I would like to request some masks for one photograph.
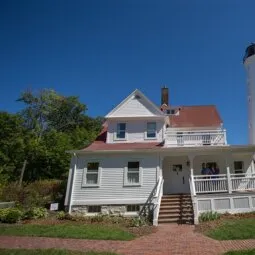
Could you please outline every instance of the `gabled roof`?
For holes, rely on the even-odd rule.
[[[106,118],[121,117],[132,117],[132,113],[134,117],[146,117],[150,116],[159,117],[164,117],[164,115],[160,109],[150,100],[140,91],[136,89],[118,105],[110,112],[104,117]],[[128,108],[129,104],[131,100],[136,100],[136,104],[139,106],[135,109],[138,111],[134,112],[129,112],[128,114],[125,110],[125,114],[119,114],[123,109]],[[144,111],[146,109],[147,111],[145,115],[141,111],[139,114],[139,107],[143,107]]]
[[[169,116],[170,122],[170,126],[178,128],[179,127],[216,127],[221,126],[223,122],[217,110],[216,106],[212,105],[202,105],[200,106],[184,106],[176,107],[179,111],[179,115],[171,115]]]

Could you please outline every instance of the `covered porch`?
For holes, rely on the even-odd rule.
[[[255,210],[255,180],[254,157],[255,146],[233,146],[211,147],[197,147],[167,148],[162,150],[159,155],[158,179],[155,191],[154,199],[155,203],[153,223],[157,226],[162,197],[177,196],[181,194],[186,196],[190,195],[192,203],[195,224],[198,224],[198,218],[200,213],[208,211],[228,212],[232,213],[237,212],[246,212]],[[202,174],[202,164],[215,165],[219,168],[219,173],[215,174]]]
[[[225,146],[227,147],[201,148],[186,148],[178,149],[168,154],[164,153],[161,157],[162,164],[160,174],[164,180],[163,190],[163,194],[187,193],[191,193],[192,195],[212,193],[228,193],[230,194],[234,192],[255,192],[255,173],[253,157],[254,151],[248,146]],[[217,174],[202,174],[202,165],[215,166],[220,170]]]

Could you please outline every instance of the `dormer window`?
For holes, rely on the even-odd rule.
[[[126,123],[118,123],[117,126],[116,138],[119,139],[125,139],[126,137]]]
[[[151,139],[155,139],[156,137],[156,122],[148,122],[147,125],[147,129],[146,138]]]

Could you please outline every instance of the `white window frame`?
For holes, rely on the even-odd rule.
[[[101,175],[102,169],[101,164],[103,163],[99,160],[93,159],[88,161],[87,162],[86,160],[84,169],[83,174],[82,187],[100,187],[101,183]],[[98,163],[99,165],[97,172],[98,174],[97,182],[98,183],[92,184],[87,183],[87,172],[88,174],[87,169],[88,163]],[[92,173],[94,172],[89,172]]]
[[[127,140],[127,123],[125,122],[117,122],[116,125],[116,131],[114,137],[115,140],[120,140],[124,141]],[[117,137],[118,133],[118,125],[120,124],[125,124],[125,137],[123,138],[119,138]]]
[[[124,168],[124,186],[134,187],[141,186],[142,186],[143,172],[143,168],[141,166],[141,160],[139,159],[131,159],[126,162],[126,166]],[[131,162],[139,162],[139,182],[135,183],[130,183],[128,180],[128,163]]]
[[[145,135],[145,139],[148,140],[157,140],[157,122],[155,121],[148,121],[147,123],[146,121],[146,125],[145,129],[146,127]],[[155,137],[148,137],[148,124],[151,123],[155,123]]]

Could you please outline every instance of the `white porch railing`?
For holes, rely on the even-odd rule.
[[[226,137],[226,131],[225,129],[219,130],[208,130],[186,131],[174,131],[170,128],[168,128],[165,133],[165,146],[167,147],[184,146],[191,146],[216,145],[225,145],[227,144]]]
[[[242,174],[230,174],[231,178],[232,190],[235,191],[245,191],[254,190],[255,192],[255,174],[250,174],[246,175]]]
[[[195,193],[199,194],[200,193],[206,193],[227,192],[228,190],[228,184],[227,175],[225,174],[221,174],[216,176],[208,175],[194,175],[194,181]]]
[[[229,176],[226,174],[221,174],[219,175],[195,175],[190,179],[192,180],[193,179],[194,184],[195,194],[210,193],[218,193],[225,192],[232,193],[232,191],[255,191],[255,174],[230,174]]]
[[[153,217],[153,225],[158,225],[158,219],[160,207],[162,195],[163,195],[163,186],[164,180],[161,175],[158,180],[156,191],[154,197],[154,202],[155,200],[154,204],[155,208],[154,206]]]

